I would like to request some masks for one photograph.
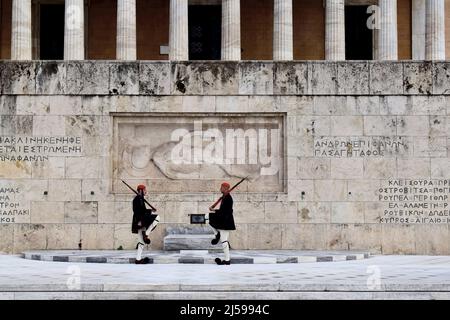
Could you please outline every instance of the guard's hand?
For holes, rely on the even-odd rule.
[[[211,205],[211,207],[209,207],[209,209],[212,213],[214,210],[214,209]]]
[[[157,211],[156,207],[154,210],[153,208],[153,212],[156,212]]]

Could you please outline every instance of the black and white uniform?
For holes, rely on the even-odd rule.
[[[220,242],[222,243],[222,247],[224,251],[225,261],[230,261],[230,248],[228,240],[230,231],[236,230],[233,214],[233,200],[230,194],[228,192],[223,198],[221,202],[220,208],[213,213],[209,213],[209,224],[213,229],[216,236],[220,231]]]
[[[138,234],[139,240],[137,247],[137,255],[136,260],[142,260],[142,253],[144,245],[144,232],[148,236],[156,227],[159,222],[159,216],[151,213],[154,211],[146,208],[143,195],[137,195],[133,200],[133,214],[132,229],[132,233]]]

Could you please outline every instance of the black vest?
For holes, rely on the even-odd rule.
[[[209,215],[209,223],[213,228],[221,230],[236,230],[233,214],[233,200],[230,194],[226,194],[223,198],[219,209]]]

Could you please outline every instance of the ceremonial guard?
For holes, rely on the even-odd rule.
[[[222,193],[221,202],[219,209],[214,211],[214,205],[209,208],[212,213],[209,214],[209,224],[213,229],[215,234],[215,238],[210,242],[214,245],[216,245],[220,242],[222,246],[224,253],[225,259],[216,258],[215,261],[218,265],[230,265],[230,255],[229,234],[231,230],[236,230],[233,214],[233,200],[230,193],[230,184],[225,182],[221,184],[220,192]]]
[[[133,201],[133,212],[132,229],[132,233],[138,234],[138,242],[136,246],[137,254],[135,264],[149,264],[149,258],[142,259],[142,255],[144,244],[150,244],[151,241],[149,237],[151,233],[156,227],[159,222],[159,216],[151,213],[157,209],[147,209],[145,203],[146,201],[144,197],[147,195],[147,190],[145,185],[139,185],[137,188],[137,194]]]

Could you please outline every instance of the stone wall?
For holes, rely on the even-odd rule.
[[[320,61],[275,63],[270,62],[196,63],[143,62],[129,63],[84,61],[80,62],[25,62],[3,61],[0,65],[0,197],[3,222],[0,226],[0,251],[17,252],[27,249],[76,249],[80,240],[84,249],[134,248],[136,241],[130,231],[132,195],[124,188],[114,189],[120,182],[114,174],[121,164],[113,159],[117,131],[114,125],[117,117],[129,117],[137,122],[166,115],[182,119],[189,115],[226,120],[236,115],[252,117],[267,115],[283,118],[284,123],[284,188],[275,192],[256,191],[247,185],[234,194],[237,229],[231,236],[232,247],[238,249],[367,249],[373,252],[413,254],[450,254],[450,240],[448,208],[450,125],[450,62],[373,62],[333,63]],[[162,222],[153,238],[152,248],[161,248],[166,227],[187,225],[191,213],[205,213],[218,195],[216,190],[191,192],[185,186],[161,194],[149,178],[151,203],[158,208]],[[415,211],[408,221],[393,212],[406,207]],[[411,199],[403,199],[405,186]],[[237,176],[229,176],[230,182],[238,181]]]

